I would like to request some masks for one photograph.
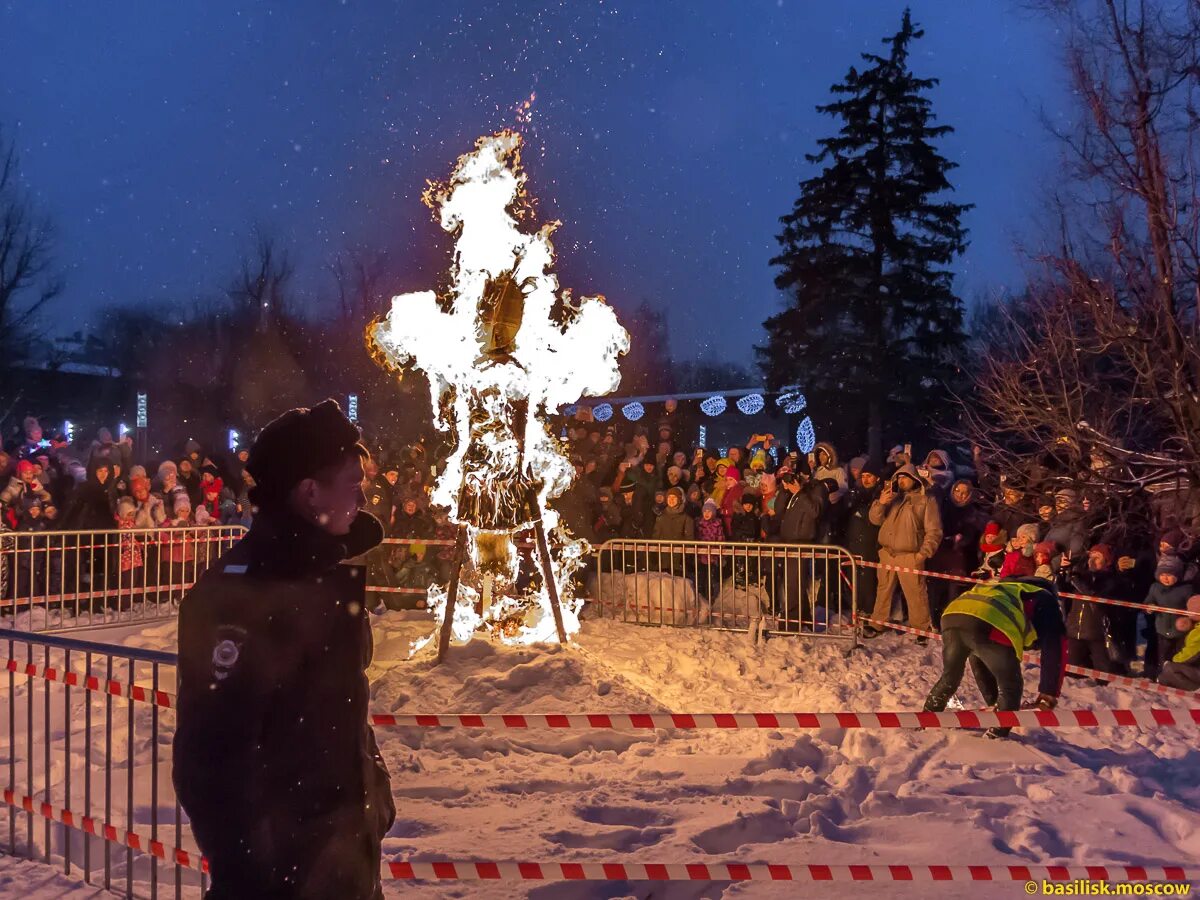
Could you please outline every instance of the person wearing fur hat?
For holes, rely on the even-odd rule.
[[[1129,648],[1117,646],[1112,638],[1113,632],[1109,606],[1091,601],[1071,600],[1067,613],[1068,661],[1072,665],[1113,674],[1124,674]],[[1086,561],[1082,566],[1078,563],[1063,569],[1059,574],[1071,591],[1083,595],[1104,598],[1114,598],[1118,593],[1117,579],[1113,569],[1115,553],[1109,544],[1097,543],[1088,550]]]
[[[1174,624],[1174,630],[1184,635],[1183,641],[1176,652],[1165,660],[1162,670],[1158,677],[1158,683],[1171,687],[1191,691],[1200,691],[1200,628],[1197,624],[1200,620],[1200,595],[1193,595],[1187,601],[1186,610],[1190,615],[1178,616]]]
[[[941,542],[943,531],[941,516],[936,499],[927,493],[925,484],[911,463],[899,469],[870,507],[869,518],[872,523],[880,526],[879,543],[880,564],[923,570]],[[899,584],[908,605],[910,627],[927,631],[932,628],[926,576],[886,569],[879,569],[878,589],[872,617],[882,622],[890,620],[895,590]],[[882,632],[869,624],[863,630],[864,637],[874,637]]]
[[[1010,545],[998,577],[1003,578],[1014,576],[1034,576],[1037,566],[1034,559],[1036,547],[1040,537],[1040,529],[1037,524],[1029,523],[1018,527],[1015,536]]]
[[[1172,554],[1160,557],[1155,574],[1156,580],[1145,595],[1145,604],[1164,607],[1174,610],[1184,610],[1193,592],[1192,584],[1183,580],[1184,564],[1180,557]],[[1166,661],[1171,659],[1181,648],[1186,636],[1185,630],[1178,629],[1177,624],[1179,617],[1177,613],[1157,612],[1154,616],[1154,640],[1147,642],[1144,671],[1147,678],[1156,679]]]
[[[250,498],[259,510],[247,535],[202,575],[182,601],[179,616],[178,708],[172,771],[176,794],[189,817],[194,836],[210,867],[213,896],[380,898],[381,841],[395,819],[389,777],[368,722],[369,687],[365,672],[371,661],[372,645],[362,567],[345,563],[364,554],[384,539],[381,523],[364,510],[363,463],[369,456],[357,428],[331,399],[311,408],[290,410],[266,426],[253,444],[247,468],[255,483]]]

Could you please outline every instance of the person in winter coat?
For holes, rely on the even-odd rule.
[[[167,507],[173,507],[174,495],[181,492],[186,493],[186,489],[178,480],[178,470],[174,462],[167,460],[160,464],[157,474],[156,492]]]
[[[20,511],[25,498],[37,497],[43,504],[51,501],[51,495],[44,485],[38,480],[35,463],[28,459],[22,459],[17,462],[15,469],[16,474],[0,494],[0,508],[8,507]]]
[[[369,687],[365,672],[373,654],[362,569],[342,562],[365,553],[384,539],[381,524],[364,510],[362,462],[368,455],[354,426],[332,400],[310,409],[292,410],[266,426],[252,447],[248,468],[256,483],[252,499],[260,510],[249,533],[199,579],[182,602],[179,615],[178,707],[173,772],[176,793],[210,869],[212,897],[335,897],[347,900],[381,900],[381,841],[395,819],[389,777],[368,722]]]
[[[202,502],[201,477],[200,472],[194,467],[192,459],[186,456],[179,460],[177,467],[178,475],[178,482],[186,491],[194,509],[198,507]]]
[[[144,529],[154,528],[162,525],[166,518],[166,513],[163,501],[160,497],[153,495],[150,490],[151,486],[149,479],[144,476],[133,476],[131,480],[131,486],[132,498],[135,504],[135,528]]]
[[[653,540],[676,541],[695,541],[695,521],[685,512],[685,495],[680,487],[672,487],[666,493],[664,510],[654,523],[652,536]]]
[[[1036,549],[1039,539],[1039,526],[1032,523],[1018,526],[1016,534],[1007,553],[1002,567],[999,574],[999,578],[1033,576],[1036,572],[1037,565],[1034,558]]]
[[[1001,489],[1001,499],[992,513],[991,518],[999,524],[1003,532],[1010,536],[1015,536],[1018,528],[1022,525],[1036,522],[1035,516],[1030,515],[1026,507],[1026,499],[1023,491],[1011,484],[1004,484]]]
[[[727,535],[731,534],[732,519],[741,508],[741,498],[745,489],[740,479],[740,473],[736,468],[727,467],[724,474],[725,482],[725,490],[719,502],[722,520],[725,526]]]
[[[977,577],[989,579],[998,577],[1000,570],[1003,566],[1008,541],[1008,537],[998,522],[989,520],[979,541],[980,564],[973,574]]]
[[[1124,669],[1123,661],[1113,658],[1122,648],[1110,647],[1105,634],[1111,634],[1111,623],[1107,621],[1108,609],[1105,605],[1090,601],[1072,600],[1067,615],[1068,661],[1072,665],[1120,675]],[[1062,575],[1074,593],[1103,598],[1113,598],[1118,591],[1115,575],[1113,571],[1114,553],[1111,547],[1101,543],[1093,546],[1088,552],[1085,569],[1075,566],[1064,569]]]
[[[619,490],[619,503],[620,515],[619,538],[634,540],[640,539],[646,536],[648,527],[646,518],[647,514],[647,505],[639,487],[633,480],[626,478],[621,482]]]
[[[778,522],[777,541],[787,544],[814,544],[819,536],[823,517],[827,503],[824,484],[811,480],[806,464],[799,460],[797,472],[787,472],[781,479],[782,495],[777,499],[775,518]],[[776,613],[783,619],[785,628],[799,629],[805,621],[811,620],[813,613],[812,597],[814,568],[810,562],[806,567],[805,550],[786,552],[781,562],[782,574],[774,580],[776,595],[773,600]],[[819,576],[823,581],[825,574],[823,570]]]
[[[730,542],[753,543],[760,541],[761,517],[759,508],[761,500],[755,493],[744,492],[740,500],[740,509],[732,516],[729,532]]]
[[[86,481],[73,492],[62,522],[62,529],[76,531],[95,531],[110,530],[115,527],[114,511],[110,501],[107,484],[111,475],[111,463],[101,458],[93,461],[89,469]]]
[[[869,513],[872,505],[878,497],[882,487],[878,467],[863,458],[858,475],[845,500],[847,514],[842,544],[849,553],[868,562],[878,562],[879,540],[879,527],[870,520]],[[862,611],[873,609],[878,589],[878,569],[870,566],[857,567],[855,589],[856,610]]]
[[[1033,578],[1006,578],[990,584],[975,586],[950,602],[943,615],[943,673],[928,695],[923,708],[928,711],[943,711],[961,683],[968,660],[985,703],[999,711],[1014,711],[1020,708],[1023,685],[1021,665],[1023,653],[1037,643],[1041,650],[1039,693],[1036,702],[1037,709],[1051,710],[1056,707],[1061,691],[1065,669],[1064,648],[1064,626],[1058,596],[1051,581]],[[1011,729],[993,726],[986,731],[988,737],[1006,737]]]
[[[598,494],[598,508],[594,528],[597,543],[602,544],[609,540],[620,536],[620,527],[622,518],[621,509],[615,499],[611,488],[606,486],[600,488]]]
[[[960,479],[952,485],[946,502],[942,504],[943,538],[937,551],[928,563],[930,571],[958,576],[967,576],[979,566],[979,539],[987,522],[986,515],[976,501],[974,486],[968,480]],[[942,579],[931,579],[929,590],[932,622],[936,627],[947,604],[969,587],[966,583]]]
[[[954,480],[954,474],[952,464],[948,453],[940,449],[936,449],[929,452],[923,464],[918,468],[918,472],[930,486],[930,490],[942,503],[948,494]]]
[[[829,442],[820,442],[816,445],[814,453],[810,460],[813,478],[819,481],[831,479],[837,483],[837,489],[829,493],[829,499],[831,503],[839,502],[844,496],[848,489],[848,480],[845,467],[841,464],[835,447]]]
[[[1170,657],[1166,659],[1158,679],[1159,684],[1190,691],[1200,691],[1200,627],[1196,627],[1200,619],[1200,595],[1193,595],[1187,602],[1186,609],[1191,615],[1176,617],[1175,630],[1185,635],[1183,642],[1178,651]]]
[[[723,578],[724,560],[720,554],[706,553],[701,550],[697,555],[697,591],[706,598],[712,598],[719,592]],[[695,522],[695,539],[700,542],[709,543],[723,543],[726,539],[726,531],[719,514],[719,507],[716,501],[710,498],[704,502],[700,519]]]
[[[1192,584],[1181,579],[1183,572],[1183,562],[1178,556],[1170,555],[1160,559],[1156,571],[1156,580],[1145,596],[1145,604],[1183,611],[1194,591]],[[1187,630],[1177,629],[1178,613],[1156,612],[1154,616],[1156,642],[1154,647],[1147,646],[1145,665],[1146,678],[1156,679],[1164,663],[1174,657],[1183,646]]]
[[[870,508],[869,517],[872,523],[880,526],[880,543],[879,558],[881,564],[922,570],[940,545],[943,533],[941,517],[936,499],[926,492],[926,487],[912,464],[906,464],[899,469]],[[908,604],[910,627],[927,631],[932,627],[925,576],[881,568],[879,576],[879,585],[872,617],[880,621],[890,620],[894,592],[898,582]],[[882,632],[871,625],[863,629],[864,636],[873,637]]]
[[[1084,512],[1078,501],[1078,493],[1071,489],[1061,489],[1055,495],[1054,511],[1051,516],[1048,530],[1045,535],[1045,540],[1052,541],[1070,558],[1080,558],[1087,544],[1088,534]]]

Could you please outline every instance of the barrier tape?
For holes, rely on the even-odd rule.
[[[1200,614],[1187,611],[1154,605],[1059,591],[1058,597],[1117,606],[1148,612],[1160,612],[1200,619]],[[993,584],[995,579],[991,580],[934,572],[908,567],[869,561],[855,557],[854,565],[918,575],[969,584]]]
[[[209,873],[208,862],[199,853],[168,847],[160,841],[150,839],[135,832],[122,830],[115,826],[89,816],[81,816],[65,808],[55,806],[28,796],[19,795],[7,788],[4,792],[4,802],[10,806],[62,824],[74,830],[100,838],[109,843],[115,843],[189,869]]]
[[[1027,865],[1023,866],[857,865],[702,863],[673,864],[606,862],[563,863],[439,860],[426,862],[408,861],[385,861],[380,868],[384,880],[619,881],[774,881],[1064,881],[1091,880],[1121,882],[1183,882],[1200,878],[1200,872],[1180,866],[1077,866]],[[5,804],[76,830],[207,875],[210,864],[200,853],[168,847],[161,842],[72,811],[5,789]]]
[[[159,530],[144,531],[130,530],[114,531],[112,541],[100,544],[74,544],[68,543],[58,546],[21,546],[19,541],[10,550],[15,556],[48,555],[73,551],[98,550],[116,550],[121,548],[123,541],[135,541],[142,546],[161,544],[166,546],[217,542],[233,544],[240,539],[240,535],[224,535],[216,536],[202,535],[194,536],[184,533],[184,529],[175,529],[182,534],[174,534],[167,526]],[[10,536],[20,537],[19,531]]]
[[[8,658],[4,663],[4,670],[9,672],[81,688],[88,691],[155,705],[164,708],[173,709],[177,708],[176,696],[171,693],[89,675],[83,675],[51,666],[39,666],[33,663]]]
[[[385,878],[430,881],[1026,881],[1190,881],[1200,875],[1200,871],[1177,866],[993,866],[771,865],[767,863],[640,863],[604,862],[567,863],[527,862],[486,862],[475,860],[440,860],[431,862],[389,862],[384,864]]]
[[[1150,680],[1118,675],[1068,664],[1065,668],[1066,672],[1157,693],[1194,699],[1197,697],[1197,692],[1159,684]],[[892,622],[884,622],[868,617],[859,615],[857,621],[870,624],[877,628],[886,628],[942,641],[940,633],[918,629]],[[1022,658],[1040,660],[1040,654],[1028,650]]]
[[[695,713],[691,714],[653,713],[545,714],[464,714],[432,715],[414,714],[370,715],[371,725],[392,727],[465,728],[500,730],[522,730],[531,728],[629,731],[663,729],[764,729],[817,728],[826,729],[923,728],[974,729],[992,727],[1089,728],[1098,727],[1140,727],[1200,725],[1200,708],[1150,708],[1142,709],[1058,710],[910,712]]]

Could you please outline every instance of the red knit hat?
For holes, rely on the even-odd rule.
[[[1114,550],[1110,545],[1103,543],[1097,543],[1088,550],[1088,555],[1098,554],[1102,556],[1105,562],[1105,568],[1110,567],[1113,563],[1115,556]]]

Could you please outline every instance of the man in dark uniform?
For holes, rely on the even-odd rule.
[[[256,484],[249,497],[258,508],[250,532],[198,581],[182,602],[179,619],[178,725],[174,743],[174,783],[200,848],[208,859],[213,882],[207,898],[342,898],[360,900],[382,898],[380,875],[381,842],[394,818],[389,779],[367,719],[369,691],[365,673],[372,651],[362,568],[341,563],[380,544],[383,528],[362,506],[363,461],[369,457],[356,428],[329,399],[312,409],[293,409],[268,425],[256,441],[246,465]]]

